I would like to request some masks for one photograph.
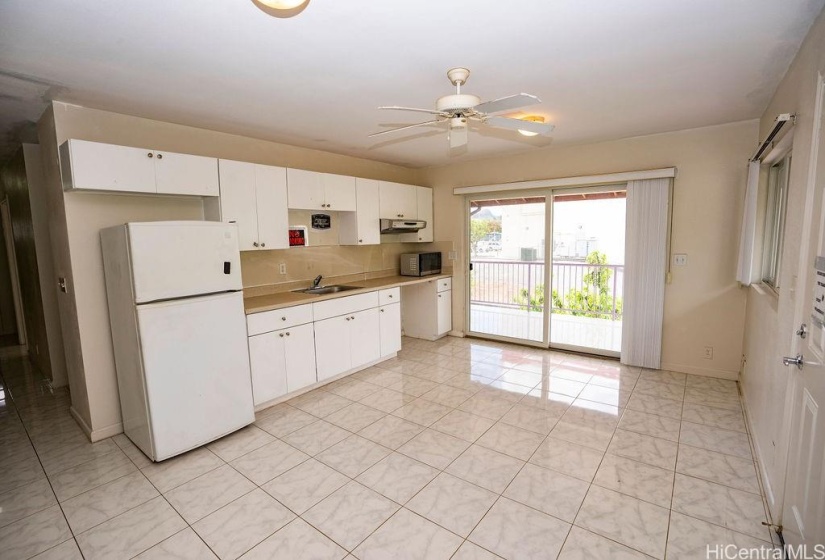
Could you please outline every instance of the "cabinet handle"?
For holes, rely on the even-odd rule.
[[[260,246],[263,247],[265,247],[265,242],[262,242]]]
[[[162,154],[158,154],[156,155],[157,159],[162,159],[163,155],[162,157]]]
[[[384,312],[386,311],[382,308],[381,310],[380,308],[380,312]]]
[[[279,335],[280,337],[284,337],[284,333],[280,333]]]
[[[363,243],[363,240],[361,239],[358,240],[359,243]]]
[[[150,153],[147,153],[147,157],[152,158],[154,157],[154,154],[152,152],[148,152]]]
[[[349,317],[353,320],[355,320],[355,317],[353,316]]]
[[[282,319],[282,321],[286,321],[288,319],[284,316],[280,319]]]
[[[442,297],[440,293],[438,296],[438,298],[441,298]]]
[[[259,247],[259,243],[256,241],[257,242],[253,242],[253,246],[255,247]]]
[[[348,317],[345,318],[346,321],[350,321],[350,318]]]
[[[287,332],[285,333],[287,337],[290,336],[290,332]]]

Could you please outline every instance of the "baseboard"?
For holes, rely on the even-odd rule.
[[[81,428],[89,440],[93,443],[103,440],[123,432],[122,422],[117,423],[98,430],[92,430],[78,412],[72,406],[69,409],[71,415]]]
[[[452,330],[447,333],[447,336],[457,337],[459,338],[463,338],[467,335],[462,331]]]
[[[738,371],[731,371],[718,369],[697,367],[680,364],[666,363],[662,363],[660,369],[664,370],[690,374],[717,378],[738,381]]]
[[[752,450],[754,456],[758,479],[763,491],[763,498],[766,503],[768,516],[771,523],[777,518],[774,516],[776,505],[776,497],[764,466],[763,455],[757,440],[753,436],[754,432],[754,428],[746,399],[743,390],[741,392],[741,398],[745,420],[749,434]],[[742,388],[740,379],[740,387]]]

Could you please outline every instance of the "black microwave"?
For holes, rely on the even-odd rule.
[[[400,258],[400,274],[404,276],[425,276],[439,274],[441,273],[442,254],[439,252],[424,252],[418,253],[401,254]]]

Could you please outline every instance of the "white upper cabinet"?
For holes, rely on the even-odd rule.
[[[241,251],[256,250],[282,249],[288,247],[288,220],[286,174],[285,168],[227,160],[220,160],[219,168],[220,182],[220,199],[213,202],[208,200],[204,205],[205,218],[238,224],[239,242]]]
[[[433,192],[431,188],[423,187],[415,187],[417,202],[417,210],[416,219],[426,221],[426,227],[418,231],[401,235],[401,242],[433,242]]]
[[[215,196],[219,195],[217,159],[170,152],[70,139],[60,145],[60,159],[64,190],[80,190],[202,196]]]
[[[380,218],[399,218],[416,219],[418,210],[418,206],[416,186],[382,181],[380,183]]]
[[[352,212],[356,211],[356,181],[354,177],[294,169],[288,169],[287,175],[288,193],[288,205],[290,209],[319,210]]]
[[[287,177],[285,168],[255,164],[255,185],[259,249],[281,249],[289,247],[289,233],[287,193]]]
[[[201,156],[155,151],[155,180],[158,194],[180,194],[202,196],[219,196],[218,163],[215,158],[203,157]]]
[[[356,195],[357,211],[345,213],[340,215],[339,244],[344,245],[371,245],[380,244],[379,188],[379,181],[356,178]]]

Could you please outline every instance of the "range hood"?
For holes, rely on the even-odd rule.
[[[427,223],[423,220],[384,219],[380,219],[380,234],[387,234],[416,232],[426,227]]]

